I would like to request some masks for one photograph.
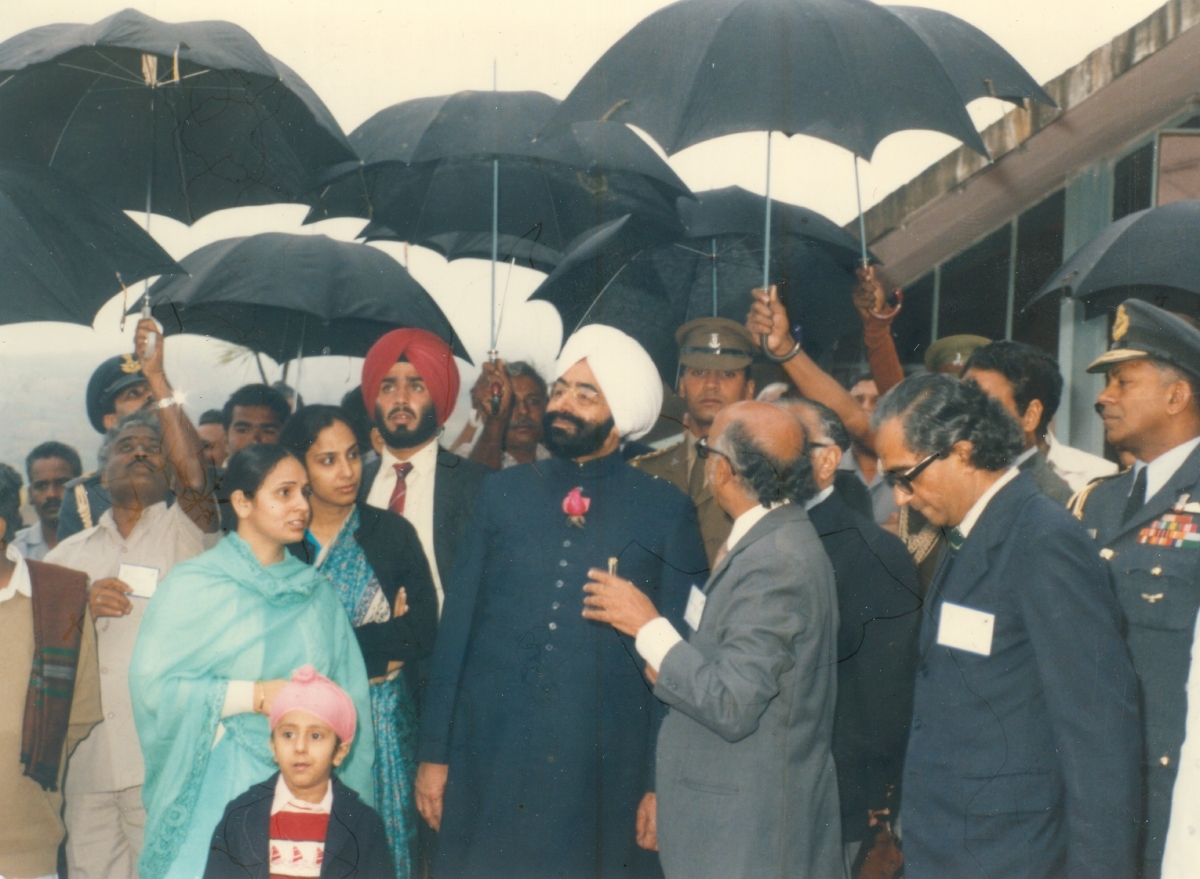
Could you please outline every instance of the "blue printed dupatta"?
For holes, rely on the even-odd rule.
[[[276,771],[266,747],[269,735],[267,717],[242,713],[226,719],[224,733],[214,746],[229,681],[285,679],[299,666],[309,662],[350,694],[360,719],[372,716],[366,671],[353,630],[331,585],[311,567],[291,557],[267,567],[261,565],[241,537],[230,533],[214,549],[176,566],[159,587],[143,618],[130,668],[130,686],[137,730],[145,762],[143,798],[147,813],[144,849],[138,866],[141,879],[201,875],[208,842],[227,802]],[[351,751],[338,776],[368,804],[373,804],[372,766],[375,746],[370,723],[360,722]]]

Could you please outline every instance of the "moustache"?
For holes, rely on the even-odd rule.
[[[539,422],[528,418],[520,418],[511,420],[508,428],[531,429],[535,429],[539,426]]]
[[[61,507],[61,501],[56,498],[51,498],[41,505],[41,509],[47,513],[51,513],[59,511]]]
[[[389,419],[398,414],[403,413],[415,418],[417,417],[415,411],[409,407],[401,404],[396,406],[388,413],[387,418]]]
[[[547,424],[550,429],[562,429],[557,422],[564,421],[572,425],[578,430],[586,430],[587,424],[583,419],[568,412],[559,412],[547,419]]]

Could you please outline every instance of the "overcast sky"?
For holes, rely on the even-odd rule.
[[[160,0],[134,4],[143,12],[166,21],[225,19],[245,27],[268,51],[288,64],[320,95],[347,133],[387,105],[413,98],[491,87],[494,62],[501,90],[539,90],[561,99],[604,51],[647,14],[667,3],[650,0],[441,0]],[[84,418],[83,390],[92,369],[105,357],[130,349],[130,325],[120,334],[120,297],[99,313],[93,329],[55,323],[0,327],[0,418],[0,460],[16,464],[32,444],[51,437],[74,443],[90,459],[98,442]],[[1160,0],[906,0],[951,12],[978,26],[1003,45],[1042,83],[1052,78],[1162,5]],[[806,205],[844,224],[856,215],[851,154],[807,137],[775,136],[772,187],[774,197]],[[443,307],[478,363],[488,346],[489,266],[467,259],[451,264],[421,248],[383,247],[402,261]],[[362,222],[338,220],[301,228],[303,207],[278,206],[221,211],[188,226],[155,216],[150,231],[176,259],[216,239],[267,231],[320,233],[351,240]],[[551,305],[524,302],[542,276],[532,270],[502,268],[499,285],[506,303],[499,347],[508,359],[526,358],[547,371],[556,352],[562,327]],[[174,383],[188,394],[191,413],[219,406],[230,391],[258,375],[250,360],[217,363],[228,347],[199,338],[168,339],[168,371]],[[742,134],[700,144],[673,157],[669,163],[694,191],[732,184],[763,192],[765,134]],[[868,207],[959,144],[940,134],[906,131],[884,141],[861,174]],[[115,0],[1,0],[0,41],[35,26],[57,22],[94,22],[131,4]],[[322,358],[305,363],[301,390],[308,401],[334,401],[357,382],[357,365],[346,358]],[[969,108],[981,128],[1000,117],[1005,105],[985,98]],[[464,363],[464,389],[475,375]],[[268,361],[271,378],[279,371]]]

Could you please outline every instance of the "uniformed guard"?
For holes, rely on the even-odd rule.
[[[1107,372],[1107,382],[1097,404],[1109,443],[1136,456],[1135,464],[1125,472],[1090,485],[1073,503],[1074,511],[1101,547],[1098,553],[1107,560],[1128,622],[1127,640],[1141,688],[1144,738],[1145,812],[1142,833],[1141,879],[1158,879],[1161,865],[1187,710],[1185,687],[1189,672],[1195,619],[1200,602],[1200,332],[1175,315],[1140,300],[1128,300],[1117,309],[1110,350],[1090,365],[1089,372]]]
[[[140,361],[131,354],[122,354],[105,360],[94,371],[88,383],[86,394],[86,408],[89,421],[97,432],[103,435],[124,417],[152,402],[152,396],[149,385],[141,370]],[[92,471],[68,483],[60,512],[60,540],[94,525],[111,505],[107,492],[100,485],[101,474],[97,471]]]
[[[992,340],[981,336],[969,334],[960,334],[940,338],[929,346],[924,357],[924,363],[928,372],[944,372],[956,375],[960,374],[974,350],[990,344]]]
[[[696,439],[706,436],[716,415],[729,404],[754,398],[755,384],[749,375],[757,343],[744,326],[726,318],[706,317],[687,322],[676,331],[675,338],[680,347],[680,370],[676,392],[686,405],[684,436],[681,441],[660,451],[634,459],[633,466],[670,482],[690,496],[695,504],[710,566],[731,531],[732,520],[719,506],[705,482],[703,462],[698,460],[695,450]]]

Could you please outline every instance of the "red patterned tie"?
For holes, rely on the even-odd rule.
[[[393,465],[396,472],[397,480],[388,504],[388,509],[397,514],[403,516],[404,512],[407,488],[406,477],[414,469],[411,463],[406,462]]]

